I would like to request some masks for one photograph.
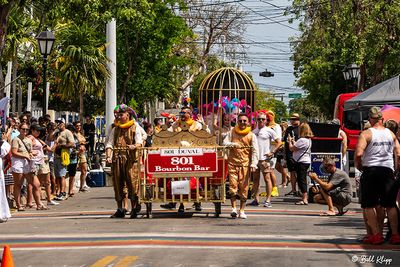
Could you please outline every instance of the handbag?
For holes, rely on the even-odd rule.
[[[28,153],[31,153],[31,149],[28,148],[28,147],[20,136],[18,136],[19,140],[21,141],[25,148]]]
[[[68,166],[70,163],[70,158],[69,149],[63,148],[61,150],[61,164],[64,166]]]
[[[309,145],[307,148],[301,155],[297,160],[294,160],[294,158],[289,158],[294,161],[294,164],[297,164],[299,161],[305,154],[310,148],[311,146],[311,139]]]

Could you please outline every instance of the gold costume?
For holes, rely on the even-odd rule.
[[[114,132],[112,166],[113,180],[114,184],[115,200],[118,201],[122,201],[127,193],[124,193],[124,186],[126,185],[128,192],[128,198],[132,200],[137,199],[139,192],[139,179],[137,169],[137,162],[138,158],[136,150],[128,150],[127,147],[129,145],[135,145],[135,139],[136,125],[134,124],[128,128],[115,127]]]
[[[250,164],[251,152],[252,140],[253,135],[251,131],[244,135],[236,133],[235,129],[231,129],[231,142],[237,143],[246,148],[232,148],[229,153],[228,160],[229,187],[229,194],[232,196],[238,194],[241,200],[243,201],[247,200],[247,196],[249,184],[249,179],[250,177],[249,172]]]

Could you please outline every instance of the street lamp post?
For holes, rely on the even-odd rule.
[[[356,88],[358,91],[359,87],[359,84],[360,68],[357,64],[353,63],[352,64],[345,66],[345,67],[342,71],[345,81],[352,81],[356,80],[357,84]]]
[[[37,39],[40,52],[43,58],[43,91],[42,108],[43,112],[42,116],[46,115],[48,107],[47,106],[47,84],[46,75],[47,61],[47,57],[51,52],[55,39],[55,37],[53,33],[49,31],[43,31],[39,33],[39,35],[35,38]]]

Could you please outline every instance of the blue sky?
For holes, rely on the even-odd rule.
[[[284,102],[286,103],[291,99],[287,99],[288,93],[302,93],[301,89],[295,87],[295,78],[293,74],[293,63],[290,59],[291,53],[289,38],[298,35],[297,23],[290,24],[288,22],[289,17],[283,16],[284,8],[290,6],[292,2],[285,0],[246,0],[238,3],[248,14],[245,19],[247,23],[247,30],[244,37],[246,44],[248,43],[247,58],[242,64],[243,70],[251,74],[255,82],[263,89],[276,93],[284,93]],[[275,77],[260,77],[258,73],[266,69],[274,73]]]

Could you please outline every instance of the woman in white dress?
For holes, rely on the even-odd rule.
[[[7,199],[5,188],[5,181],[4,177],[2,160],[0,160],[0,223],[5,222],[11,217],[11,215]],[[11,147],[9,143],[8,142],[4,140],[0,140],[0,157],[2,158],[6,156],[10,151]]]

